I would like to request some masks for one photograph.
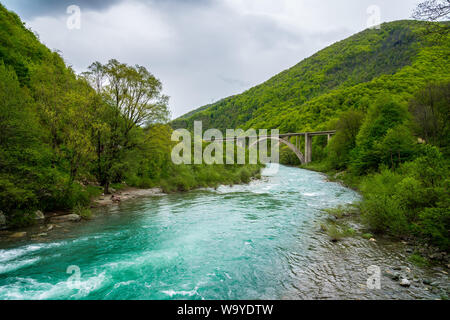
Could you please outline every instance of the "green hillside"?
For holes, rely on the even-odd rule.
[[[214,104],[203,107],[172,122],[174,128],[190,128],[195,120],[202,120],[204,127],[223,129],[240,127],[245,128],[279,128],[282,132],[327,129],[333,129],[332,119],[336,118],[341,112],[350,108],[366,110],[371,102],[380,92],[389,93],[405,101],[422,86],[431,80],[439,80],[450,79],[449,60],[449,41],[437,44],[429,41],[431,36],[424,35],[428,23],[415,21],[398,21],[383,24],[380,30],[369,29],[337,43],[304,60],[295,66],[275,76],[266,82],[238,95],[224,99]]]

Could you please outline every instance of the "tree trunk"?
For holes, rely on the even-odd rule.
[[[109,187],[110,183],[108,182],[107,181],[104,185],[104,194],[106,195],[110,194]]]

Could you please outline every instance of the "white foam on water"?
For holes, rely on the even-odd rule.
[[[136,283],[136,281],[132,280],[129,281],[116,283],[114,286],[114,289],[117,289],[121,287],[122,286],[129,286],[131,284]]]
[[[166,290],[161,292],[167,295],[172,298],[173,297],[179,295],[183,296],[187,296],[191,297],[198,294],[197,289],[199,288],[196,288],[190,291],[184,291]]]
[[[0,261],[1,263],[10,261],[15,259],[20,258],[26,255],[37,251],[42,250],[48,249],[61,246],[69,242],[65,241],[62,241],[64,242],[58,242],[46,244],[35,244],[27,245],[22,247],[11,249],[4,249],[0,250]]]
[[[12,262],[5,265],[4,264],[0,265],[0,274],[2,274],[10,272],[15,271],[22,268],[33,264],[39,260],[41,259],[38,257],[35,258],[27,259],[19,261]]]
[[[83,298],[102,287],[106,279],[105,272],[103,272],[98,275],[90,277],[85,280],[81,279],[76,288],[71,287],[73,284],[66,281],[62,281],[55,284],[40,282],[31,278],[17,278],[14,283],[6,286],[0,287],[0,299],[9,300],[40,300],[63,299],[78,299]]]

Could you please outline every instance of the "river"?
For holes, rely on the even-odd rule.
[[[320,210],[359,200],[357,193],[336,183],[328,182],[323,174],[282,166],[277,174],[246,185],[220,187],[216,190],[210,189],[134,200],[96,211],[94,220],[55,230],[44,241],[0,244],[0,299],[395,299],[440,298],[440,290],[431,290],[419,281],[414,282],[413,278],[421,279],[428,278],[448,285],[448,276],[435,269],[421,269],[409,263],[404,249],[400,243],[379,240],[374,243],[356,236],[334,244],[320,230],[320,223],[326,218]],[[383,273],[394,268],[405,270],[412,281],[411,288],[402,288],[398,283],[383,275],[381,279],[381,289],[368,289],[366,283],[369,276],[367,267],[377,265]]]

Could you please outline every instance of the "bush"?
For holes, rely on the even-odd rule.
[[[81,205],[77,205],[73,210],[73,213],[78,215],[82,218],[88,220],[90,220],[92,217],[92,212],[90,208]]]
[[[447,250],[450,248],[450,237],[449,233],[450,227],[450,212],[448,207],[446,208],[426,208],[421,212],[419,216],[419,220],[415,226],[415,232],[421,236],[429,240],[436,245]]]
[[[450,226],[450,200],[448,171],[449,173],[448,163],[442,156],[437,148],[430,145],[422,147],[422,156],[411,162],[405,163],[395,172],[384,168],[380,173],[369,176],[362,181],[361,187],[364,197],[361,207],[362,217],[372,230],[379,232],[386,232],[396,236],[407,235],[415,235],[427,240],[446,250],[450,248],[449,234]]]

